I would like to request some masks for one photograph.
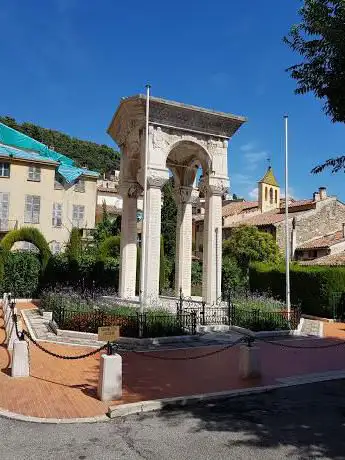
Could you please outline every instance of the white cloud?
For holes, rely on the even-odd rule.
[[[300,199],[296,196],[294,189],[291,187],[289,187],[288,190],[288,194],[289,198],[292,198],[296,200]],[[281,192],[280,194],[281,198],[285,198],[285,189],[283,188],[281,188]]]
[[[248,186],[253,184],[253,182],[252,178],[248,175],[243,174],[239,173],[235,173],[230,176],[231,183],[235,183],[237,185]]]
[[[264,151],[254,152],[256,151],[250,151],[252,152],[248,152],[244,155],[246,162],[246,169],[251,171],[255,170],[262,161],[267,159],[269,156],[268,152]]]
[[[253,142],[248,142],[250,143],[244,144],[244,145],[240,147],[240,150],[244,152],[248,152],[254,149],[255,147],[255,143]]]
[[[258,187],[256,187],[252,189],[248,194],[249,198],[255,201],[258,200]]]

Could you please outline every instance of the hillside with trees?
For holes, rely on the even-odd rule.
[[[0,122],[5,124],[10,127],[29,136],[38,141],[43,143],[58,152],[66,155],[73,159],[78,166],[86,166],[90,169],[102,173],[110,171],[115,169],[119,170],[120,158],[120,154],[114,149],[108,146],[78,139],[61,132],[41,127],[31,123],[19,123],[13,118],[5,116],[0,116]]]

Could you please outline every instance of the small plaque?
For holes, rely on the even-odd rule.
[[[98,330],[98,341],[113,342],[117,340],[119,338],[120,334],[120,327],[118,326],[108,326],[104,327],[99,327]]]

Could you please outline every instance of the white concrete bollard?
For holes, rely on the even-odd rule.
[[[256,378],[261,376],[260,355],[259,357],[260,349],[254,346],[249,347],[246,345],[240,346],[239,361],[239,370],[240,378],[245,379]]]
[[[15,324],[11,316],[10,323],[10,327],[8,335],[7,348],[9,350],[13,350],[14,341],[18,339],[17,335],[16,330]],[[21,331],[21,325],[19,316],[17,316],[17,323],[18,331]],[[17,313],[17,311],[15,307],[14,312],[16,315]]]
[[[102,401],[109,401],[114,400],[121,399],[122,395],[122,357],[118,354],[111,355],[103,354],[100,360],[100,368],[98,386],[97,392],[98,398]]]
[[[23,377],[29,377],[30,373],[28,344],[25,340],[21,340],[15,339],[13,346],[12,360],[11,369],[11,376],[16,378]]]
[[[11,331],[13,321],[12,318],[12,314],[15,310],[16,309],[11,309],[10,306],[9,306],[6,312],[4,323],[6,332],[8,336],[10,333],[10,329]]]

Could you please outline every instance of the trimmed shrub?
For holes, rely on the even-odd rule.
[[[71,261],[64,255],[55,255],[51,257],[42,281],[41,289],[45,289],[48,286],[52,287],[55,286],[65,285],[77,288],[88,289],[90,290],[95,289],[110,288],[115,291],[118,291],[119,269],[119,264],[118,259],[108,257],[103,260],[99,260],[95,257],[89,254],[85,254]]]
[[[98,256],[100,260],[103,260],[109,257],[116,258],[120,257],[120,236],[109,236],[102,241],[99,246],[98,252]]]
[[[303,313],[330,318],[334,316],[332,297],[333,293],[345,292],[345,267],[307,266],[292,264],[290,271],[290,279],[291,301],[292,305],[301,305]],[[285,267],[281,266],[276,267],[262,263],[255,263],[250,266],[250,276],[249,281],[251,290],[258,292],[270,292],[274,297],[285,300]]]
[[[38,248],[40,252],[40,258],[42,267],[42,271],[44,271],[48,263],[51,256],[51,252],[48,244],[46,240],[42,234],[38,229],[31,227],[23,227],[17,230],[13,230],[6,234],[4,238],[1,241],[0,246],[6,251],[10,251],[14,243],[19,241],[23,241],[30,242]]]
[[[75,261],[82,255],[83,251],[81,233],[80,235],[80,230],[77,228],[72,228],[70,235],[70,237],[66,250],[66,254],[69,260],[71,261]]]
[[[23,251],[17,251],[8,254],[5,259],[4,266],[4,275],[1,283],[1,292],[11,292],[14,297],[21,298],[32,298],[37,294],[39,287],[41,275],[41,266],[39,258],[34,253]]]

